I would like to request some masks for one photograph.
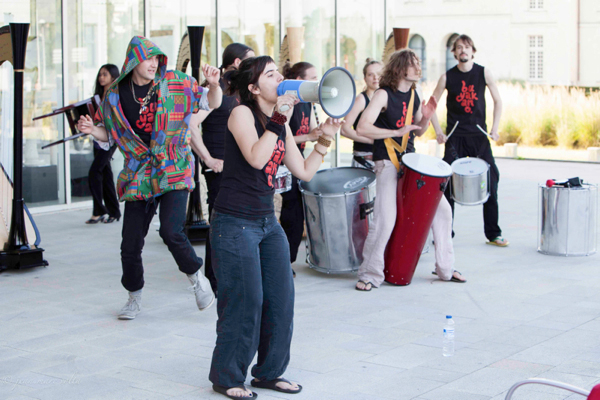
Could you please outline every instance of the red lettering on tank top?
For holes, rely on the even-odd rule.
[[[403,102],[403,111],[401,119],[398,120],[396,124],[397,128],[400,128],[404,126],[405,124],[407,112],[407,107],[406,102]],[[411,124],[414,123],[414,116],[413,114]]]
[[[459,102],[462,107],[464,107],[465,112],[471,114],[473,113],[474,101],[479,100],[476,93],[474,89],[474,85],[467,85],[463,79],[462,84],[461,94],[456,97],[456,101]]]
[[[273,179],[277,173],[278,167],[281,163],[285,155],[285,146],[284,142],[279,138],[275,145],[274,150],[269,161],[266,165],[264,170],[267,177],[269,187],[274,188]]]

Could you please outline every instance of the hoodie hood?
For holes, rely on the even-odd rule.
[[[167,69],[167,56],[153,42],[146,38],[141,36],[134,36],[130,42],[127,49],[126,58],[122,68],[120,76],[117,79],[114,84],[115,86],[137,67],[142,62],[149,59],[154,56],[158,56],[159,62],[154,81],[156,83],[164,77]]]

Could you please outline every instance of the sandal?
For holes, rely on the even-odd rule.
[[[120,216],[118,217],[114,217],[110,216],[109,218],[103,222],[107,224],[112,223],[116,221],[118,222],[120,220]]]
[[[365,282],[361,280],[359,280],[356,284],[361,283],[365,286],[364,287],[363,289],[358,288],[358,286],[355,286],[355,290],[360,291],[367,292],[372,290],[373,284],[370,282]]]
[[[295,394],[299,393],[302,389],[301,385],[297,384],[298,388],[297,390],[291,389],[285,389],[277,386],[277,383],[284,382],[292,386],[292,383],[286,379],[282,378],[278,378],[273,380],[267,381],[252,379],[251,384],[253,387],[272,390],[284,393],[291,394]]]
[[[505,247],[509,245],[509,243],[507,240],[500,236],[499,236],[494,239],[490,241],[486,242],[486,244],[501,247]]]
[[[453,274],[450,280],[448,281],[461,283],[465,283],[467,282],[466,278],[465,280],[461,280],[457,278],[454,276],[454,272],[455,272],[461,275],[463,274],[456,270],[454,270]],[[436,271],[432,271],[432,274],[437,276],[437,272]]]
[[[95,219],[94,216],[85,222],[87,224],[95,224],[99,223],[104,222],[105,218],[105,216],[103,215],[96,217]]]
[[[257,394],[254,392],[250,392],[253,394],[250,396],[235,396],[227,394],[227,390],[234,388],[238,388],[246,390],[246,389],[245,385],[230,388],[222,387],[224,386],[213,385],[212,387],[214,391],[227,397],[231,399],[237,400],[240,399],[252,399],[257,398]]]

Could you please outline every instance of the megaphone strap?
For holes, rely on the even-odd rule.
[[[402,143],[401,145],[396,141],[392,138],[386,138],[384,141],[389,158],[396,168],[398,173],[400,170],[400,164],[396,152],[403,154],[406,150],[410,136],[410,132],[402,137]],[[405,125],[412,124],[413,111],[414,107],[414,102],[415,92],[414,87],[411,90],[411,95],[408,106],[405,121]]]

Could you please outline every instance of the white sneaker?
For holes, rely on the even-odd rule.
[[[118,315],[118,319],[123,320],[131,320],[135,319],[136,315],[141,311],[141,299],[142,289],[135,292],[129,292],[129,298],[127,302]]]
[[[215,297],[211,287],[208,279],[204,275],[200,275],[198,272],[194,274],[188,274],[187,276],[190,281],[192,285],[188,290],[192,291],[195,295],[197,305],[200,311],[207,309],[214,303]]]

